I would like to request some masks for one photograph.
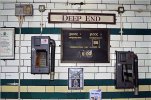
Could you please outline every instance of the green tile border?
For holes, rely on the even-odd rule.
[[[66,86],[68,85],[68,81],[66,80],[50,80],[46,79],[48,80],[44,79],[21,79],[21,86]],[[112,79],[93,79],[95,80],[91,79],[85,79],[84,81],[84,85],[87,86],[114,86],[115,84],[114,82],[116,81]],[[18,79],[1,79],[1,85],[8,85],[8,83],[18,83]],[[139,84],[142,85],[151,85],[151,79],[139,79]]]
[[[123,33],[124,31],[123,35],[151,35],[151,29],[123,29]],[[24,27],[23,29],[22,27],[22,34],[40,34],[40,30],[42,29],[39,28],[33,28],[35,27],[31,28]],[[61,34],[61,29],[63,28],[43,28],[43,33],[41,34]],[[120,33],[120,28],[107,28],[110,30],[110,34],[113,35],[120,35],[119,31]],[[18,34],[19,34],[19,28],[15,28],[15,33]]]
[[[24,99],[88,99],[89,97],[89,93],[87,92],[49,92],[21,92],[21,98]],[[21,79],[21,86],[67,86],[67,80],[55,80],[37,79]],[[102,93],[102,97],[103,99],[118,98],[146,98],[151,97],[151,91],[140,91],[138,96],[136,96],[135,97],[134,92],[104,92]],[[88,80],[84,80],[84,85],[87,86],[114,86],[114,80],[110,79],[98,79],[94,80],[88,79],[90,80],[86,79]],[[18,93],[16,92],[2,92],[1,95],[2,98],[6,98],[17,99],[18,97]],[[1,81],[1,85],[8,85],[8,83],[18,82],[18,79],[2,79]],[[142,85],[151,85],[151,79],[139,79],[139,84]]]
[[[151,35],[151,29],[123,29],[123,35]],[[113,28],[115,29],[110,29],[111,36],[112,35],[120,35],[119,31],[120,33],[120,29],[117,29]]]
[[[60,92],[52,93],[36,92],[21,92],[21,99],[88,99],[89,97],[89,93],[87,92],[76,92],[70,93],[64,92],[66,93]],[[134,95],[134,92],[102,92],[102,98],[105,99],[109,99],[113,98],[111,99],[126,98],[147,98],[151,97],[151,92],[139,92],[139,95]],[[17,92],[11,93],[13,92],[2,92],[2,98],[6,98],[16,99],[18,98],[18,94]]]
[[[41,30],[41,28],[22,28],[22,30],[21,34],[40,34]],[[42,34],[61,34],[61,28],[43,28],[43,30]],[[15,33],[18,34],[19,34],[19,28],[15,28]]]

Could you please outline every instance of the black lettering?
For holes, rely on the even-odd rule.
[[[79,21],[82,17],[81,16],[77,16],[77,21]]]
[[[101,17],[100,16],[96,16],[96,21],[101,21]]]
[[[72,16],[64,15],[63,17],[63,21],[78,21],[83,17],[79,16]]]
[[[96,22],[101,20],[102,19],[98,16],[86,16],[86,21],[91,22]]]
[[[75,16],[73,16],[73,21],[77,21],[77,17]]]
[[[68,20],[68,16],[64,15],[63,16],[63,21],[67,21]]]
[[[90,17],[92,22],[95,22],[96,21],[96,17],[94,16],[92,16]]]
[[[86,16],[86,21],[90,21],[90,18],[89,20],[90,16]]]
[[[73,20],[72,16],[68,16],[69,18],[69,20],[67,21],[69,21]]]
[[[74,21],[72,22],[77,21],[75,22],[79,21],[81,21],[79,20],[83,18],[80,16],[73,16],[63,15],[63,21]],[[88,16],[90,15],[86,16],[86,17],[85,21],[88,22],[94,22],[101,21],[101,17],[99,16]]]

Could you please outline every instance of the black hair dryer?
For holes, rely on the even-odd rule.
[[[116,82],[116,88],[119,89],[123,89],[134,88],[134,94],[137,95],[138,95],[139,86],[138,85],[138,58],[136,54],[133,53],[135,52],[125,51],[116,51],[116,74],[115,72],[116,79],[115,84]]]
[[[50,79],[52,80],[54,79],[55,67],[55,50],[56,44],[55,46],[55,41],[48,36],[32,36],[31,39],[31,73],[34,74],[49,74],[50,72]],[[50,53],[50,49],[51,47],[51,51]]]

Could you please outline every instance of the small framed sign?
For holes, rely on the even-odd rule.
[[[0,28],[0,59],[14,59],[15,58],[14,53],[14,37],[15,29],[13,28]]]
[[[84,82],[83,75],[83,68],[69,68],[68,71],[68,89],[71,90],[76,90],[83,89]]]

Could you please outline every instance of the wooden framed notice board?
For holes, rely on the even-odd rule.
[[[110,37],[108,29],[62,29],[61,40],[61,55],[62,53],[61,57],[61,61],[66,63],[71,62],[88,63],[108,63],[110,58],[109,54],[110,42]]]

